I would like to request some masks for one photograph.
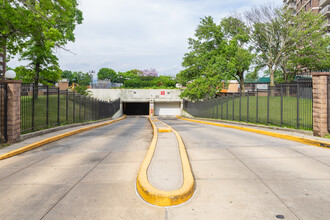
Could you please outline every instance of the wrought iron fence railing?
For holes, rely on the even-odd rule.
[[[252,92],[226,94],[216,98],[204,101],[192,102],[188,101],[184,101],[184,110],[196,117],[218,119],[238,121],[244,121],[250,123],[256,123],[290,127],[299,129],[312,130],[313,126],[312,107],[313,103],[312,82],[310,79],[293,84],[281,84],[274,87],[268,87],[268,89],[258,89]]]
[[[37,88],[30,84],[23,84],[21,91],[21,132],[23,133],[66,124],[111,118],[120,108],[120,101],[118,100],[111,102],[107,102],[66,90],[61,91],[59,88],[55,87],[38,86]]]

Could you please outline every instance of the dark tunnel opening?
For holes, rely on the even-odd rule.
[[[123,103],[123,113],[127,115],[149,115],[149,103]]]

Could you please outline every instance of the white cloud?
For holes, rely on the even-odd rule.
[[[184,54],[188,50],[187,38],[192,37],[201,17],[209,15],[213,16],[217,22],[223,17],[235,11],[240,11],[248,7],[267,2],[267,0],[252,0],[248,1],[238,0],[160,0],[156,1],[150,0],[92,0],[80,0],[79,7],[83,12],[84,20],[82,25],[77,26],[76,31],[76,42],[68,44],[66,47],[77,55],[74,55],[63,51],[59,52],[60,64],[62,69],[85,71],[93,70],[97,70],[103,67],[109,67],[119,71],[125,71],[136,68],[140,69],[155,68],[162,74],[170,75],[174,75],[180,71],[181,67],[182,58]],[[15,66],[19,65],[18,61],[14,61],[9,64]],[[282,0],[277,0],[275,4],[281,4]]]

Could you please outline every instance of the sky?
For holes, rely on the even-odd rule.
[[[218,24],[222,18],[237,12],[239,13],[257,5],[271,2],[276,5],[282,5],[282,0],[203,0],[92,0],[78,0],[79,4],[79,8],[83,13],[84,20],[82,24],[77,26],[75,32],[76,41],[68,44],[65,47],[73,53],[62,50],[55,52],[58,56],[61,69],[66,70],[87,72],[92,70],[98,72],[99,69],[104,67],[113,69],[117,72],[124,72],[133,69],[149,69],[154,68],[162,75],[169,75],[174,76],[183,69],[181,65],[184,54],[188,52],[188,38],[193,36],[201,18],[211,15]],[[12,67],[26,64],[15,59],[8,64]]]

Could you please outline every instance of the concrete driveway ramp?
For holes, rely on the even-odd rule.
[[[139,170],[136,184],[139,195],[147,202],[153,205],[161,206],[161,207],[178,205],[185,202],[191,198],[195,190],[195,184],[189,161],[185,147],[179,134],[169,126],[159,121],[157,123],[158,126],[167,126],[157,128],[154,122],[154,118],[149,117],[149,120],[153,128],[153,138],[146,156]],[[158,130],[164,132],[168,132],[158,134]],[[177,142],[175,146],[173,142],[177,138]],[[174,135],[170,137],[171,133],[172,130]],[[162,135],[164,135],[164,141],[162,141]],[[166,142],[169,137],[171,141]]]

